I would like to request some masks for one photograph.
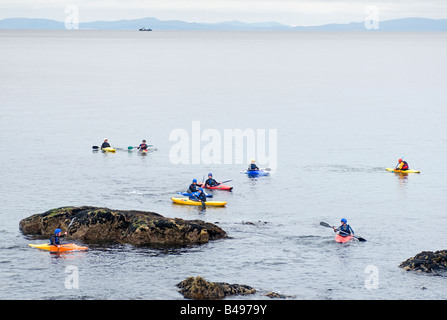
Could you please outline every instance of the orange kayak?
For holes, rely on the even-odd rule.
[[[352,240],[353,236],[342,236],[338,234],[335,237],[335,241],[341,243],[345,243],[351,240]]]
[[[88,247],[79,246],[73,243],[66,243],[68,244],[63,244],[58,247],[54,245],[46,244],[36,244],[38,245],[33,244],[29,244],[29,246],[43,250],[49,251],[52,252],[56,252],[77,251],[81,251],[88,250]]]

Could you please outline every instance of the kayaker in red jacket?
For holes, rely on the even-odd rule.
[[[146,140],[142,140],[142,143],[139,145],[138,149],[141,150],[146,150],[148,149],[148,145],[146,144]]]
[[[401,159],[398,159],[398,164],[396,168],[398,170],[403,170],[403,171],[411,169],[409,167],[409,166],[407,162]]]

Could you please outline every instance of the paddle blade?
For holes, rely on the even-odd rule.
[[[331,228],[333,227],[328,224],[329,223],[321,222],[320,222],[320,225],[326,227]]]
[[[366,242],[367,240],[361,237],[355,237],[361,242]]]
[[[99,149],[99,147],[97,146],[92,146],[92,149]]]

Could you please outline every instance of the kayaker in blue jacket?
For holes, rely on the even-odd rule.
[[[60,238],[66,236],[67,234],[67,232],[65,232],[63,236],[61,233],[61,229],[57,228],[58,229],[55,229],[54,235],[50,237],[50,245],[60,246],[61,244]]]
[[[210,173],[208,174],[208,178],[205,182],[205,186],[213,187],[214,186],[218,186],[220,183],[216,181],[213,177],[212,173]]]
[[[199,185],[197,183],[197,179],[193,179],[192,182],[193,183],[189,186],[188,191],[189,193],[193,193],[199,191]]]
[[[347,219],[343,218],[341,220],[341,225],[337,228],[334,227],[334,232],[335,232],[339,231],[339,235],[345,237],[350,235],[354,236],[354,232],[352,228],[347,223]]]
[[[252,158],[251,163],[248,168],[247,171],[254,171],[259,170],[259,169],[255,163],[255,159],[253,159]]]
[[[109,147],[111,147],[109,143],[108,144],[108,139],[106,139],[108,138],[104,139],[104,141],[101,146],[101,149]]]

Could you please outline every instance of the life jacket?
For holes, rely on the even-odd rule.
[[[200,192],[198,196],[198,199],[202,201],[202,202],[206,202],[206,196],[204,192]]]
[[[256,164],[250,164],[248,168],[248,171],[258,170],[259,169]]]
[[[340,233],[340,237],[341,236],[345,237],[351,235],[350,229],[351,229],[349,225],[347,224],[345,225],[341,225],[340,227],[340,231],[343,231]]]
[[[200,190],[197,189],[200,187],[196,184],[197,185],[192,184],[190,185],[188,190],[191,192],[195,192]]]
[[[402,161],[402,165],[400,169],[401,170],[409,170],[409,166],[407,162],[406,161]]]
[[[60,238],[55,235],[51,236],[49,240],[50,240],[50,244],[53,245],[59,245],[60,243]]]
[[[211,178],[209,179],[207,179],[205,183],[206,185],[210,186],[214,186],[218,185],[217,181],[215,179]]]
[[[146,144],[140,144],[139,147],[142,151],[143,150],[148,149],[148,145]]]

